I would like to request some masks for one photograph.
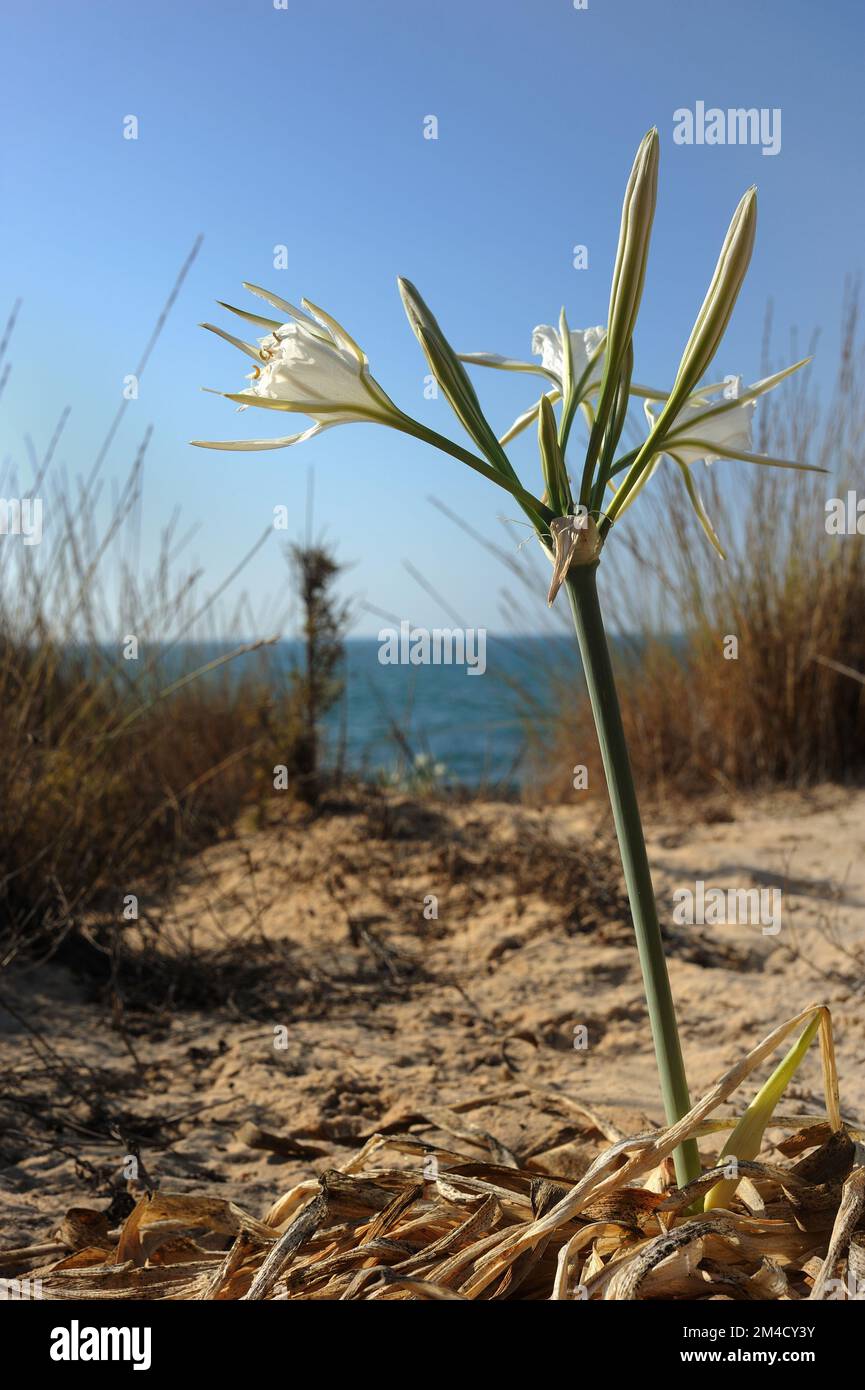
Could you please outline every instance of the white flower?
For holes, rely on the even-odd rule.
[[[550,325],[537,325],[532,333],[531,351],[542,360],[537,363],[508,358],[498,354],[482,353],[458,354],[460,360],[473,365],[492,367],[502,370],[539,374],[548,378],[553,384],[553,389],[547,393],[550,402],[555,403],[563,396],[564,359],[563,342],[560,330]],[[573,383],[578,392],[578,403],[582,403],[591,392],[597,389],[600,383],[603,367],[606,331],[601,325],[592,328],[569,330],[573,361]],[[509,442],[538,418],[539,403],[535,403],[532,407],[517,418],[499,441],[503,445]]]
[[[752,428],[756,399],[740,400],[742,377],[735,380],[732,394],[714,402],[701,395],[688,401],[677,414],[671,431],[664,439],[664,451],[687,466],[702,459],[708,466],[723,457],[747,457],[753,451]],[[647,407],[651,423],[653,418]]]
[[[559,330],[549,325],[539,325],[532,331],[531,352],[541,358],[540,364],[490,353],[459,353],[460,360],[470,364],[506,370],[539,374],[546,376],[554,383],[558,390],[562,390],[564,369],[562,340]],[[598,351],[606,336],[606,330],[599,326],[594,328],[570,330],[573,357],[575,382],[579,382],[585,373],[593,354],[597,354],[594,367],[584,389],[594,388],[599,384],[603,365],[603,352]]]
[[[331,425],[359,421],[393,422],[399,411],[370,373],[366,355],[336,320],[306,300],[302,300],[305,312],[250,284],[248,288],[291,317],[283,324],[238,310],[231,311],[271,330],[255,347],[210,324],[202,325],[241,349],[257,363],[249,377],[253,384],[241,393],[223,393],[245,410],[249,405],[305,414],[316,423],[299,433],[276,439],[218,443],[195,441],[199,446],[247,450],[282,447],[306,440]]]
[[[608,516],[622,516],[658,469],[662,456],[666,455],[678,465],[691,503],[709,539],[723,558],[724,553],[695,485],[690,465],[701,460],[709,465],[723,458],[736,459],[752,464],[815,472],[825,471],[817,466],[753,452],[752,427],[757,398],[773,389],[811,359],[804,359],[742,390],[742,377],[727,378],[722,396],[712,400],[712,394],[720,389],[719,385],[705,387],[691,395],[676,413],[671,424],[655,440],[654,431],[659,418],[647,400],[644,407],[649,424],[649,434],[643,452],[654,442],[654,450],[646,460],[641,474],[618,507],[608,510]]]
[[[604,353],[599,351],[607,332],[601,325],[590,328],[570,330],[571,349],[573,358],[573,376],[575,383],[579,383],[587,372],[592,358],[592,370],[586,381],[584,391],[600,385]],[[562,338],[559,330],[550,325],[539,325],[533,330],[531,352],[541,358],[541,369],[562,389],[564,367]]]
[[[249,374],[254,384],[245,393],[264,399],[292,403],[322,425],[362,418],[370,414],[371,406],[384,406],[385,402],[376,398],[377,384],[364,368],[365,360],[341,344],[333,335],[322,336],[300,319],[280,327],[258,343],[263,366]]]

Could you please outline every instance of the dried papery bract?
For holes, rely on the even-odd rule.
[[[553,574],[548,594],[548,605],[552,606],[559,591],[567,576],[574,567],[596,565],[600,550],[600,537],[594,519],[584,511],[576,514],[557,517],[550,522],[550,532],[554,547]]]

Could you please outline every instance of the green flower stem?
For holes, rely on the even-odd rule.
[[[512,477],[504,475],[495,468],[459,445],[401,412],[397,412],[382,422],[413,437],[420,439],[441,451],[449,454],[510,493],[520,505],[540,534],[547,535],[549,522],[555,515],[551,509],[524,488],[511,468]]]
[[[690,1110],[690,1101],[641,819],[606,635],[598,597],[595,564],[572,569],[566,583],[601,752],[616,829],[639,954],[667,1122],[672,1125]],[[700,1176],[701,1167],[696,1141],[690,1139],[673,1153],[678,1183],[682,1185]]]

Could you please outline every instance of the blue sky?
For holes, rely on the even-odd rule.
[[[499,567],[428,505],[432,491],[498,541],[500,515],[515,515],[506,495],[420,444],[371,425],[334,429],[298,449],[243,455],[193,450],[187,440],[269,433],[270,413],[243,414],[198,387],[241,388],[246,359],[195,326],[204,318],[226,323],[215,298],[247,305],[240,281],[255,280],[296,303],[304,294],[336,315],[365,347],[375,375],[404,410],[459,438],[445,402],[423,399],[425,364],[403,316],[394,277],[413,278],[457,348],[527,356],[532,326],[555,321],[563,302],[574,327],[604,322],[624,183],[641,135],[657,123],[662,144],[659,198],[644,304],[636,335],[637,379],[668,386],[738,197],[756,181],[760,200],[758,240],[750,274],[716,367],[756,377],[765,302],[772,297],[781,348],[791,326],[825,328],[817,373],[831,378],[844,273],[862,269],[862,59],[865,13],[857,0],[727,0],[592,0],[579,12],[570,0],[316,0],[190,0],[127,5],[116,0],[48,0],[5,12],[1,96],[3,131],[0,318],[19,295],[24,303],[11,347],[12,374],[0,405],[0,459],[22,459],[25,434],[44,449],[62,406],[73,407],[58,461],[72,475],[87,472],[183,259],[199,231],[206,238],[108,457],[107,476],[122,478],[146,425],[155,427],[145,476],[141,561],[154,560],[162,527],[178,506],[185,526],[200,523],[191,550],[215,587],[284,503],[302,532],[309,467],[315,469],[316,517],[352,568],[346,587],[395,615],[432,626],[446,615],[401,568],[408,556],[470,624],[498,628]],[[672,139],[674,110],[706,106],[781,108],[782,148],[773,158],[753,146],[676,146]],[[534,378],[475,373],[492,422],[501,429],[533,400]],[[257,611],[286,584],[277,535],[242,577]],[[534,451],[528,443],[515,456],[530,486],[536,486]],[[589,269],[573,269],[572,247],[588,246]],[[139,139],[123,140],[123,118],[138,117]],[[422,138],[427,115],[438,117],[438,140]],[[288,269],[273,268],[276,245],[288,247]],[[368,615],[357,631],[375,631],[379,621]]]

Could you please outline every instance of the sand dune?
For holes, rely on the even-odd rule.
[[[489,1152],[490,1136],[540,1172],[575,1177],[608,1136],[662,1119],[641,986],[620,880],[599,809],[535,809],[488,803],[448,807],[391,797],[351,798],[319,819],[240,834],[199,856],[170,903],[142,901],[142,921],[129,936],[143,950],[158,918],[160,950],[175,955],[175,1000],[148,1014],[129,1007],[123,1026],[91,982],[67,964],[18,972],[5,991],[18,1017],[0,1013],[0,1066],[7,1079],[0,1216],[3,1248],[49,1240],[69,1207],[124,1205],[123,1155],[138,1150],[143,1176],[165,1190],[229,1196],[260,1215],[295,1181],[342,1160],[375,1130],[412,1125]],[[860,1125],[865,1115],[865,1017],[861,1006],[865,947],[865,793],[829,788],[737,801],[733,818],[670,812],[653,822],[650,849],[692,1089],[698,1091],[775,1024],[810,1002],[826,1001],[834,1014],[844,1114]],[[713,888],[781,890],[779,932],[752,925],[676,925],[673,892],[699,880]],[[795,1113],[821,1109],[820,1069],[816,1050],[798,1075],[785,1108]],[[189,950],[211,953],[221,1000],[214,1009],[189,968]]]

